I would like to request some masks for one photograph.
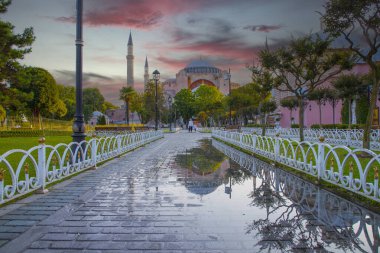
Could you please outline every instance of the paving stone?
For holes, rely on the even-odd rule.
[[[91,242],[88,247],[89,249],[106,250],[112,250],[125,249],[126,247],[126,243],[122,242]]]

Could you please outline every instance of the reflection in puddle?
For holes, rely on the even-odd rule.
[[[202,196],[205,210],[198,210],[198,212],[212,212],[214,216],[207,216],[204,220],[216,218],[234,220],[230,226],[240,226],[236,231],[236,237],[250,236],[254,249],[262,251],[298,251],[303,252],[311,249],[318,252],[379,252],[380,216],[359,206],[341,198],[295,176],[272,166],[251,156],[245,154],[215,140],[203,140],[198,147],[177,156],[176,163],[178,179],[186,188],[189,192]],[[226,202],[226,193],[230,201]],[[238,236],[239,231],[244,234]],[[233,200],[234,206],[230,206]]]

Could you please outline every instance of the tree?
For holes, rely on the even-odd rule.
[[[337,90],[332,88],[328,88],[328,90],[326,92],[326,100],[332,105],[333,111],[333,123],[335,126],[335,108],[338,103],[340,99],[339,100],[339,95]]]
[[[144,123],[148,122],[146,120],[145,114],[146,116],[146,110],[144,104],[144,93],[136,93],[135,96],[133,96],[130,102],[130,106],[131,110],[132,111],[136,112],[139,118],[140,122]]]
[[[288,97],[281,100],[280,103],[281,106],[290,110],[290,123],[293,124],[293,117],[292,113],[298,106],[298,102],[296,97]]]
[[[15,82],[11,86],[23,92],[33,94],[33,99],[27,102],[28,106],[31,110],[33,116],[38,119],[41,128],[41,116],[49,116],[56,113],[60,116],[63,116],[67,111],[65,105],[59,96],[59,92],[58,87],[54,78],[48,71],[41,68],[28,67],[23,70],[22,74],[20,73]]]
[[[198,113],[203,111],[207,114],[207,118],[210,118],[213,122],[210,124],[214,125],[217,118],[222,114],[223,114],[223,105],[222,101],[224,96],[216,87],[212,86],[204,85],[200,85],[194,93],[194,99],[195,97],[194,103],[196,112]]]
[[[263,61],[261,66],[257,66],[253,65],[252,67],[248,67],[251,71],[252,73],[253,89],[256,93],[258,95],[259,101],[258,112],[260,116],[261,120],[262,130],[262,135],[264,135],[265,137],[266,125],[266,118],[265,114],[266,114],[262,109],[264,103],[268,102],[271,96],[271,92],[273,88],[273,84],[274,80],[271,73],[268,68],[267,68],[263,65]],[[269,51],[267,45],[265,51]]]
[[[321,129],[322,127],[322,112],[321,107],[323,103],[327,100],[327,93],[328,93],[330,89],[326,88],[317,88],[308,94],[307,97],[310,101],[315,101],[317,104],[319,108],[319,123]]]
[[[275,111],[277,107],[276,102],[272,100],[268,100],[263,103],[262,104],[261,110],[264,115],[264,125],[267,125],[267,118],[269,115],[271,113]],[[262,134],[265,135],[265,132]]]
[[[27,28],[21,33],[17,35],[14,31],[14,26],[10,23],[0,19],[0,104],[7,113],[25,113],[27,110],[27,102],[31,100],[33,96],[33,94],[24,93],[11,86],[12,80],[19,72],[22,68],[19,62],[25,55],[31,52],[31,46],[35,39],[33,32],[33,28]],[[9,0],[0,0],[0,15],[6,12],[8,7],[12,2]]]
[[[280,48],[274,51],[264,50],[260,52],[260,57],[262,64],[274,77],[273,87],[278,90],[292,92],[297,99],[299,107],[299,116],[300,140],[304,141],[303,127],[304,129],[304,101],[309,93],[331,78],[344,70],[353,67],[349,53],[345,51],[335,51],[329,49],[331,41],[323,39],[319,36],[308,35],[297,39],[292,39],[289,46]]]
[[[104,101],[103,105],[102,106],[102,111],[100,112],[104,113],[108,110],[113,109],[118,109],[119,107],[115,105],[108,101]]]
[[[174,100],[174,105],[177,111],[182,117],[185,122],[186,122],[196,113],[195,104],[195,97],[191,90],[187,89],[182,89],[175,95]],[[203,115],[203,119],[207,116]]]
[[[356,115],[356,102],[357,98],[367,90],[367,87],[359,76],[352,74],[348,75],[342,75],[335,79],[332,83],[334,87],[337,91],[340,98],[345,100],[345,102],[348,102],[348,111],[349,119],[348,121],[349,127],[353,124],[357,124]]]
[[[144,99],[145,115],[143,115],[143,118],[145,118],[145,122],[155,119],[155,98],[156,94],[155,87],[155,82],[152,80],[147,83],[144,95]],[[165,100],[162,83],[158,83],[157,90],[157,100],[158,106],[157,104],[159,119],[161,114],[161,113],[164,109],[165,105]]]
[[[23,59],[24,55],[31,52],[31,46],[35,39],[33,32],[33,28],[28,28],[24,29],[23,33],[19,34],[14,33],[14,27],[11,23],[0,20],[0,82],[7,82],[18,72],[21,67],[18,61],[19,60]],[[7,12],[7,7],[11,4],[11,0],[0,0],[0,14]]]
[[[104,115],[101,115],[97,120],[97,124],[100,125],[106,125],[106,119]]]
[[[3,126],[3,123],[6,118],[6,112],[4,108],[0,105],[0,126]]]
[[[254,83],[249,83],[245,85],[233,90],[232,91],[230,96],[223,97],[230,102],[227,104],[231,105],[232,110],[236,112],[236,116],[240,116],[244,118],[244,123],[247,124],[249,119],[251,119],[253,114],[256,110],[260,102],[259,95],[256,91]]]
[[[94,111],[100,111],[103,109],[103,105],[105,100],[103,96],[100,92],[98,88],[87,88],[83,89],[83,108],[84,118],[87,123]]]
[[[75,89],[73,86],[67,86],[60,84],[57,85],[58,88],[60,100],[61,99],[65,105],[67,109],[67,112],[62,118],[66,120],[72,120],[74,116],[76,108],[75,107],[76,104]]]
[[[125,103],[126,112],[125,110],[126,121],[126,124],[129,124],[129,104],[132,98],[136,93],[134,89],[131,87],[122,87],[122,89],[120,91],[120,99],[124,101]]]
[[[372,76],[372,89],[370,99],[370,104],[366,122],[364,129],[363,144],[363,148],[370,148],[370,134],[377,97],[379,92],[380,80],[380,66],[378,65],[374,56],[379,52],[380,44],[380,0],[362,0],[358,1],[348,0],[330,0],[325,5],[325,14],[321,14],[325,32],[329,33],[335,37],[342,36],[348,44],[348,48],[353,52],[371,68]]]

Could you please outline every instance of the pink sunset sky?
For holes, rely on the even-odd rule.
[[[231,68],[232,81],[244,84],[250,82],[250,75],[246,68],[247,64],[252,64],[254,57],[264,46],[266,38],[270,47],[277,47],[285,44],[290,38],[311,32],[318,32],[320,28],[318,11],[323,11],[324,0],[162,0],[84,0],[84,56],[83,61],[84,87],[98,87],[107,100],[117,104],[122,104],[118,99],[120,88],[126,85],[126,63],[127,43],[130,29],[133,37],[135,63],[134,68],[135,85],[136,89],[142,89],[145,57],[148,57],[150,72],[157,68],[161,73],[161,79],[174,78],[176,73],[192,60],[202,57],[221,69]],[[59,83],[66,85],[75,85],[75,22],[76,0],[13,0],[6,14],[2,15],[1,19],[9,21],[15,25],[16,32],[21,32],[24,28],[33,26],[36,38],[33,47],[33,51],[25,57],[24,64],[41,67],[50,71]]]

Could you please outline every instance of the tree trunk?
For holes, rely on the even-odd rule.
[[[378,72],[374,71],[373,75],[373,85],[370,98],[370,105],[367,116],[366,123],[364,128],[363,143],[363,148],[370,149],[370,137],[374,111],[379,90],[379,86],[378,79],[377,77],[380,70],[376,71]]]
[[[293,123],[293,118],[292,113],[293,109],[290,109],[290,128]]]
[[[262,119],[262,136],[265,136],[266,132],[266,115],[264,112]]]
[[[351,114],[352,116],[351,115],[352,119],[352,124],[357,124],[356,110],[356,106],[357,102],[356,104],[356,99],[353,99],[351,107],[352,108],[351,112],[352,110]]]
[[[322,115],[321,104],[322,104],[320,100],[318,104],[319,108],[319,123],[321,129],[322,127]]]
[[[126,122],[129,126],[129,101],[126,101]]]
[[[300,137],[300,141],[303,141],[304,139],[304,135],[303,131],[304,125],[304,102],[302,97],[298,97],[299,111],[299,129]]]
[[[352,119],[351,113],[352,107],[351,109],[352,105],[350,97],[348,100],[348,117],[349,115],[348,124],[348,128],[351,129],[351,125]]]

